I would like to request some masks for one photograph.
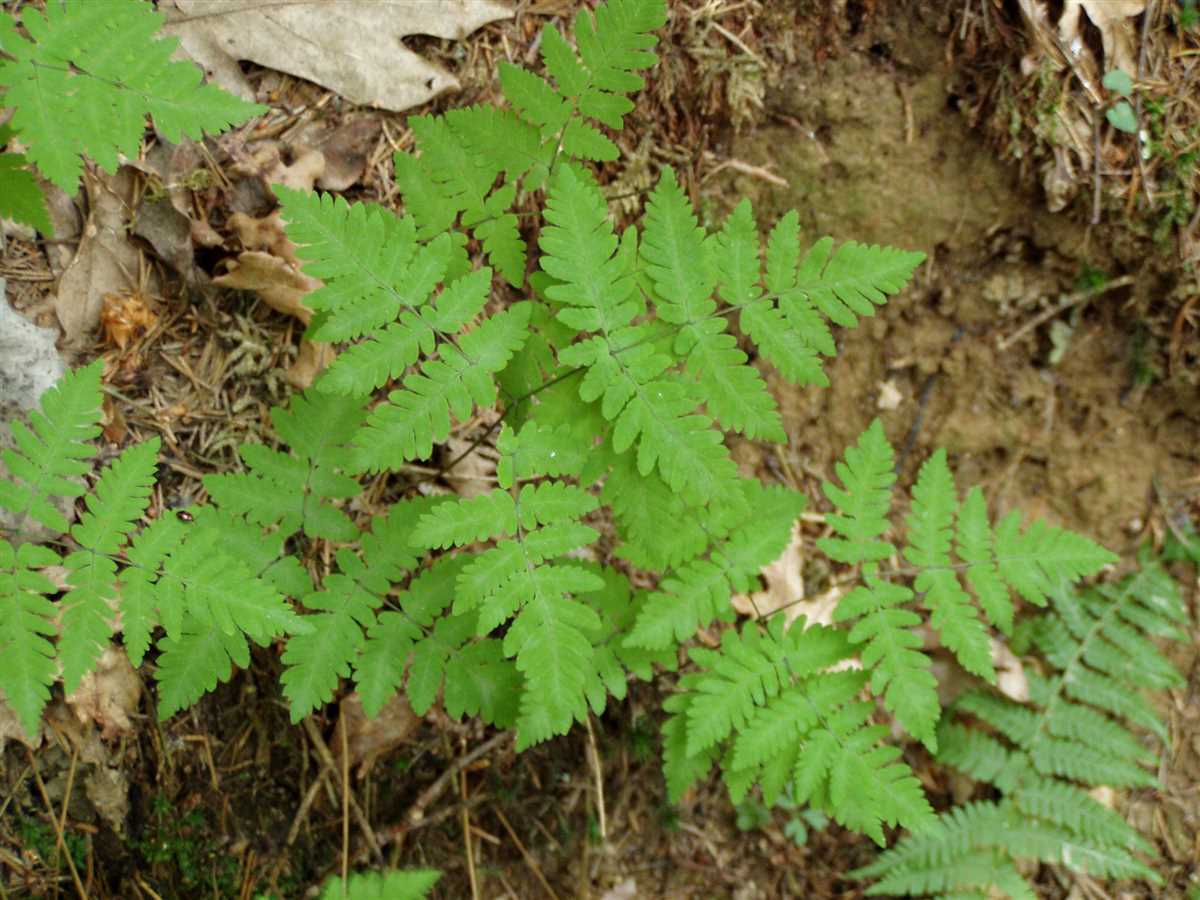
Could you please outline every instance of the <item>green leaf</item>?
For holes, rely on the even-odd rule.
[[[15,448],[4,450],[0,456],[8,470],[9,479],[0,478],[0,506],[15,514],[19,529],[23,516],[28,516],[59,532],[67,532],[69,522],[50,499],[55,497],[70,498],[81,496],[85,491],[76,480],[91,470],[86,461],[97,453],[90,441],[100,433],[101,400],[100,383],[103,361],[97,360],[87,367],[70,371],[42,396],[39,409],[29,412],[29,428],[17,419],[10,424]]]
[[[822,486],[825,496],[840,511],[826,517],[829,524],[840,537],[819,539],[817,545],[834,560],[847,563],[869,562],[885,559],[897,551],[891,543],[879,539],[890,527],[887,517],[890,501],[890,488],[895,480],[892,449],[886,438],[881,421],[876,418],[860,436],[856,446],[847,449],[844,462],[837,463],[834,469],[845,487],[826,481]]]
[[[47,237],[53,237],[54,233],[45,198],[33,174],[26,168],[27,161],[23,154],[0,153],[0,218],[10,218],[18,222],[32,226]]]
[[[75,192],[82,165],[79,153],[85,153],[109,173],[115,172],[119,154],[136,159],[148,113],[165,139],[176,144],[185,136],[198,140],[266,110],[201,82],[201,73],[192,63],[172,61],[177,39],[156,39],[163,18],[151,5],[135,0],[111,0],[102,4],[70,0],[48,4],[44,11],[28,6],[20,18],[32,40],[21,40],[11,30],[3,45],[12,60],[0,67],[0,86],[6,87],[5,104],[15,109],[11,124],[28,149],[27,156],[47,178],[68,193]]]
[[[1107,90],[1111,90],[1124,97],[1131,96],[1133,89],[1133,81],[1129,74],[1121,69],[1114,69],[1109,71],[1103,76],[1102,84]]]
[[[1116,103],[1106,111],[1106,118],[1111,126],[1125,133],[1134,134],[1138,131],[1137,119],[1132,106],[1127,101],[1121,100]]]
[[[374,872],[354,873],[347,880],[345,884],[336,876],[329,878],[320,895],[320,900],[424,900],[440,877],[440,872],[430,869],[409,870],[398,870],[385,873]]]

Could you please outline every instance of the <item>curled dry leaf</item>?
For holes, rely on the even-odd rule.
[[[143,336],[157,324],[158,318],[148,305],[145,297],[137,291],[118,294],[106,294],[103,298],[103,305],[100,316],[100,324],[104,340],[122,350],[126,349],[130,342]]]
[[[320,373],[331,364],[336,355],[332,346],[326,343],[302,339],[299,348],[297,358],[285,373],[285,380],[294,388],[301,391],[310,387]]]
[[[292,0],[287,4],[250,3],[245,0],[165,0],[159,5],[167,15],[166,32],[181,37],[181,52],[200,64],[214,82],[246,99],[254,99],[254,91],[241,70],[238,60],[248,60],[316,82],[353,102],[398,112],[421,104],[445,92],[458,89],[459,83],[451,74],[404,47],[404,39],[413,34],[460,40],[489,22],[512,17],[512,9],[494,0]]]
[[[103,652],[94,669],[83,677],[78,688],[66,697],[66,702],[81,725],[93,723],[98,726],[103,740],[110,740],[132,732],[132,717],[136,714],[141,692],[141,683],[125,652],[110,645]]]
[[[85,176],[85,183],[89,205],[89,212],[77,251],[59,281],[55,301],[55,310],[68,344],[78,345],[99,325],[104,296],[138,289],[142,264],[141,253],[130,240],[126,230],[134,195],[134,173],[127,167],[122,167],[113,177],[102,174]],[[154,293],[159,289],[152,275],[149,284]]]
[[[379,758],[407,744],[421,722],[402,693],[398,693],[382,708],[374,719],[367,719],[360,696],[356,691],[344,698],[340,705],[340,712],[331,747],[335,757],[340,757],[344,733],[348,754],[348,766],[358,766],[358,777],[364,777]]]
[[[212,280],[215,285],[232,289],[256,292],[264,302],[276,311],[295,317],[307,326],[313,311],[303,303],[304,296],[321,285],[320,281],[309,277],[293,267],[283,258],[261,251],[247,251],[240,254],[236,260],[228,261],[228,272]]]
[[[383,129],[377,115],[361,115],[348,118],[336,127],[325,121],[311,122],[288,137],[294,147],[310,148],[321,153],[324,163],[323,171],[315,182],[319,189],[329,191],[344,191],[360,181],[365,172],[370,151]]]

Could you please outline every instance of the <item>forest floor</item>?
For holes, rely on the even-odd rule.
[[[741,197],[751,197],[760,224],[794,208],[806,233],[921,249],[929,255],[912,286],[856,331],[842,332],[828,390],[773,385],[791,441],[785,449],[737,446],[739,464],[770,479],[784,472],[820,506],[818,485],[859,432],[877,415],[900,450],[902,487],[935,446],[949,448],[960,485],[980,484],[999,511],[1018,508],[1096,537],[1125,558],[1200,517],[1200,347],[1192,311],[1200,286],[1177,231],[1157,236],[1106,202],[1096,225],[1090,193],[1052,213],[1028,157],[1021,161],[982,119],[1002,72],[1018,73],[1024,39],[1015,5],[902,1],[781,3],[678,0],[662,47],[663,61],[621,141],[635,161],[624,185],[635,192],[664,161],[676,166],[710,223],[719,221]],[[660,685],[639,685],[585,729],[517,755],[508,736],[439,714],[357,730],[350,845],[355,865],[430,866],[445,872],[435,896],[485,898],[835,898],[863,896],[847,873],[874,857],[871,841],[785,810],[733,806],[715,779],[669,806],[659,766]],[[300,896],[340,867],[343,813],[334,756],[336,709],[293,728],[279,693],[277,651],[259,651],[252,665],[191,710],[161,724],[144,715],[133,732],[111,743],[91,734],[47,744],[35,755],[10,740],[0,763],[0,887],[10,896],[74,896],[45,804],[68,823],[68,849],[93,898]],[[314,85],[264,70],[257,83],[281,125],[275,149],[221,162],[226,190],[200,189],[209,247],[150,223],[129,242],[139,277],[106,311],[101,333],[79,336],[77,361],[109,357],[106,438],[164,436],[162,506],[175,509],[204,498],[199,476],[234,464],[236,443],[268,426],[265,409],[287,395],[287,376],[304,379],[297,321],[246,293],[208,284],[248,242],[233,215],[262,217],[270,208],[258,176],[276,164],[303,181],[302,109],[321,111],[344,163],[360,172],[343,191],[351,199],[392,200],[389,155],[410,140],[402,115],[360,111]],[[1163,701],[1172,743],[1161,764],[1162,788],[1117,797],[1118,808],[1157,842],[1163,888],[1124,884],[1118,894],[1045,870],[1038,879],[1045,897],[1184,897],[1200,866],[1200,666],[1195,644],[1174,651],[1188,684]],[[578,4],[542,0],[458,43],[431,39],[413,45],[453,67],[465,90],[412,112],[436,111],[495,96],[494,61],[531,56],[537,29]],[[73,249],[10,238],[0,264],[12,305],[45,322],[55,313],[50,293]],[[150,203],[144,183],[188,164],[148,154],[144,166],[123,170],[139,202]],[[808,597],[820,598],[830,574],[803,564],[802,546],[791,576]],[[954,786],[915,751],[910,758],[934,799],[948,802]],[[994,18],[990,41],[975,35],[968,13],[978,5]],[[1197,611],[1195,575],[1182,568],[1190,610]],[[474,847],[470,866],[463,848],[467,824]],[[365,823],[383,849],[363,839]],[[76,728],[63,712],[59,733]]]

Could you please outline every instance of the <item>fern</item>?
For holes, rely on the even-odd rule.
[[[344,883],[340,878],[334,877],[327,881],[320,895],[320,900],[424,900],[440,878],[440,872],[429,869],[399,870],[384,873],[356,873],[349,876]]]
[[[838,511],[827,518],[836,536],[820,539],[817,545],[836,561],[863,565],[863,582],[841,600],[834,616],[838,622],[852,622],[851,641],[863,645],[863,663],[871,670],[872,686],[906,730],[936,751],[936,724],[941,711],[929,659],[921,650],[923,641],[915,629],[924,619],[910,607],[917,593],[930,614],[929,623],[963,667],[989,682],[995,681],[985,615],[995,625],[1008,629],[1012,616],[1010,587],[1031,602],[1041,603],[1050,585],[1094,574],[1116,557],[1082,537],[1037,521],[1022,531],[1018,513],[1009,514],[994,530],[989,525],[981,493],[974,487],[960,508],[944,451],[938,451],[922,466],[913,490],[913,504],[907,520],[909,542],[902,555],[918,569],[911,586],[888,577],[880,564],[900,551],[883,537],[889,528],[893,452],[877,419],[836,467],[843,486],[826,481],[823,492]],[[959,577],[958,568],[965,569],[965,583],[978,593],[983,613],[977,610]],[[957,522],[958,564],[951,554],[952,532]]]
[[[681,678],[680,691],[665,706],[672,715],[664,726],[667,778],[673,800],[718,758],[736,803],[752,783],[761,782],[767,803],[773,803],[790,783],[799,802],[809,802],[849,827],[864,832],[883,845],[883,823],[919,830],[933,821],[932,812],[917,779],[894,747],[880,744],[887,728],[868,724],[871,706],[858,699],[867,677],[859,670],[826,671],[851,655],[851,645],[843,632],[818,625],[805,629],[801,619],[785,632],[781,620],[774,620],[765,633],[753,625],[724,634],[720,651],[697,648],[689,653],[699,670]]]
[[[989,692],[970,692],[952,706],[956,720],[942,724],[938,759],[997,789],[1002,797],[944,815],[929,833],[908,838],[856,874],[881,879],[868,893],[883,895],[983,891],[1001,883],[1010,896],[1034,896],[1033,889],[1018,873],[1020,860],[1034,859],[1098,877],[1160,879],[1136,854],[1148,854],[1152,848],[1124,819],[1089,796],[1086,789],[1099,786],[1153,786],[1155,757],[1124,725],[1125,720],[1166,738],[1166,729],[1143,700],[1142,691],[1180,685],[1184,680],[1164,658],[1152,638],[1186,640],[1187,612],[1174,581],[1151,558],[1143,556],[1141,569],[1114,586],[1076,592],[1063,580],[1050,589],[1050,611],[1025,625],[1017,648],[1038,649],[1053,669],[1049,677],[1029,673],[1031,701],[1025,705]]]
[[[210,504],[193,508],[190,524],[150,508],[154,443],[129,448],[85,490],[99,410],[99,366],[71,375],[16,434],[0,499],[22,522],[0,550],[0,689],[32,732],[60,670],[68,689],[89,672],[117,622],[130,661],[155,663],[160,717],[185,708],[251,660],[251,647],[282,643],[282,689],[294,721],[316,712],[351,683],[372,716],[401,692],[419,716],[435,707],[516,731],[520,749],[563,733],[627,694],[629,683],[690,661],[665,705],[664,758],[669,793],[674,800],[717,765],[733,798],[792,796],[883,845],[887,827],[913,832],[861,875],[884,877],[872,890],[1030,895],[1018,863],[1031,857],[1103,876],[1147,875],[1133,830],[1082,792],[1088,784],[1150,785],[1149,756],[1122,723],[1162,731],[1129,687],[1171,685],[1177,677],[1150,639],[1178,636],[1179,601],[1161,573],[1115,588],[1074,589],[1115,558],[1082,536],[1012,513],[993,523],[978,487],[960,498],[944,451],[925,461],[909,494],[897,497],[894,453],[879,421],[865,431],[823,487],[829,532],[816,543],[849,586],[828,626],[784,625],[778,617],[733,627],[732,595],[754,593],[760,572],[787,548],[806,498],[740,475],[725,438],[787,440],[763,366],[800,385],[827,385],[823,362],[836,354],[835,328],[854,328],[907,283],[923,254],[821,238],[803,245],[795,212],[784,215],[761,241],[753,210],[745,200],[713,231],[703,226],[672,169],[663,168],[640,222],[618,230],[591,163],[618,155],[608,131],[622,127],[666,14],[661,0],[611,0],[576,15],[570,37],[547,25],[540,44],[547,77],[504,64],[500,75],[508,107],[476,107],[410,120],[417,151],[394,158],[403,212],[279,188],[282,215],[308,274],[320,280],[309,337],[345,345],[314,389],[271,413],[278,443],[240,447],[244,471],[205,477]],[[993,680],[993,643],[999,637],[1040,652],[1054,672],[1031,680],[1032,702],[1017,705],[985,690],[965,694],[944,717],[927,643],[939,643],[984,685]],[[495,487],[473,498],[415,496],[407,464],[482,422],[474,440],[496,451]],[[935,818],[890,723],[997,791],[998,797]],[[52,3],[48,21],[29,13],[31,45],[7,26],[0,79],[46,68],[33,58],[94,14]],[[27,542],[26,518],[62,533],[65,555]],[[63,562],[70,574],[63,592],[40,570]],[[383,481],[364,493],[359,475],[398,471]],[[84,496],[80,521],[54,503]],[[1029,625],[1014,598],[1048,612]],[[54,76],[88,83],[87,65]],[[149,18],[129,32],[149,39]],[[543,212],[518,220],[516,204]]]
[[[0,61],[0,79],[6,106],[16,108],[10,125],[27,149],[25,156],[45,177],[69,193],[74,193],[82,167],[80,153],[86,154],[108,172],[115,172],[120,155],[136,159],[148,113],[166,140],[177,143],[185,136],[200,140],[205,131],[216,132],[266,110],[263,106],[247,103],[216,88],[202,84],[199,71],[193,64],[171,61],[178,40],[156,38],[163,18],[143,0],[110,0],[104,3],[65,0],[47,4],[44,10],[25,6],[20,20],[29,38],[21,37],[12,18],[0,18],[0,52],[10,59]]]

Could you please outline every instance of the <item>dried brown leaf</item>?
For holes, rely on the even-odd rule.
[[[489,22],[511,17],[512,10],[495,0],[317,0],[294,0],[286,5],[254,3],[247,0],[166,0],[159,6],[168,14],[166,32],[181,37],[181,52],[200,64],[217,84],[249,100],[255,93],[237,63],[246,59],[317,83],[356,103],[397,111],[420,105],[447,91],[458,90],[459,82],[449,73],[404,47],[404,39],[413,34],[460,40]]]

